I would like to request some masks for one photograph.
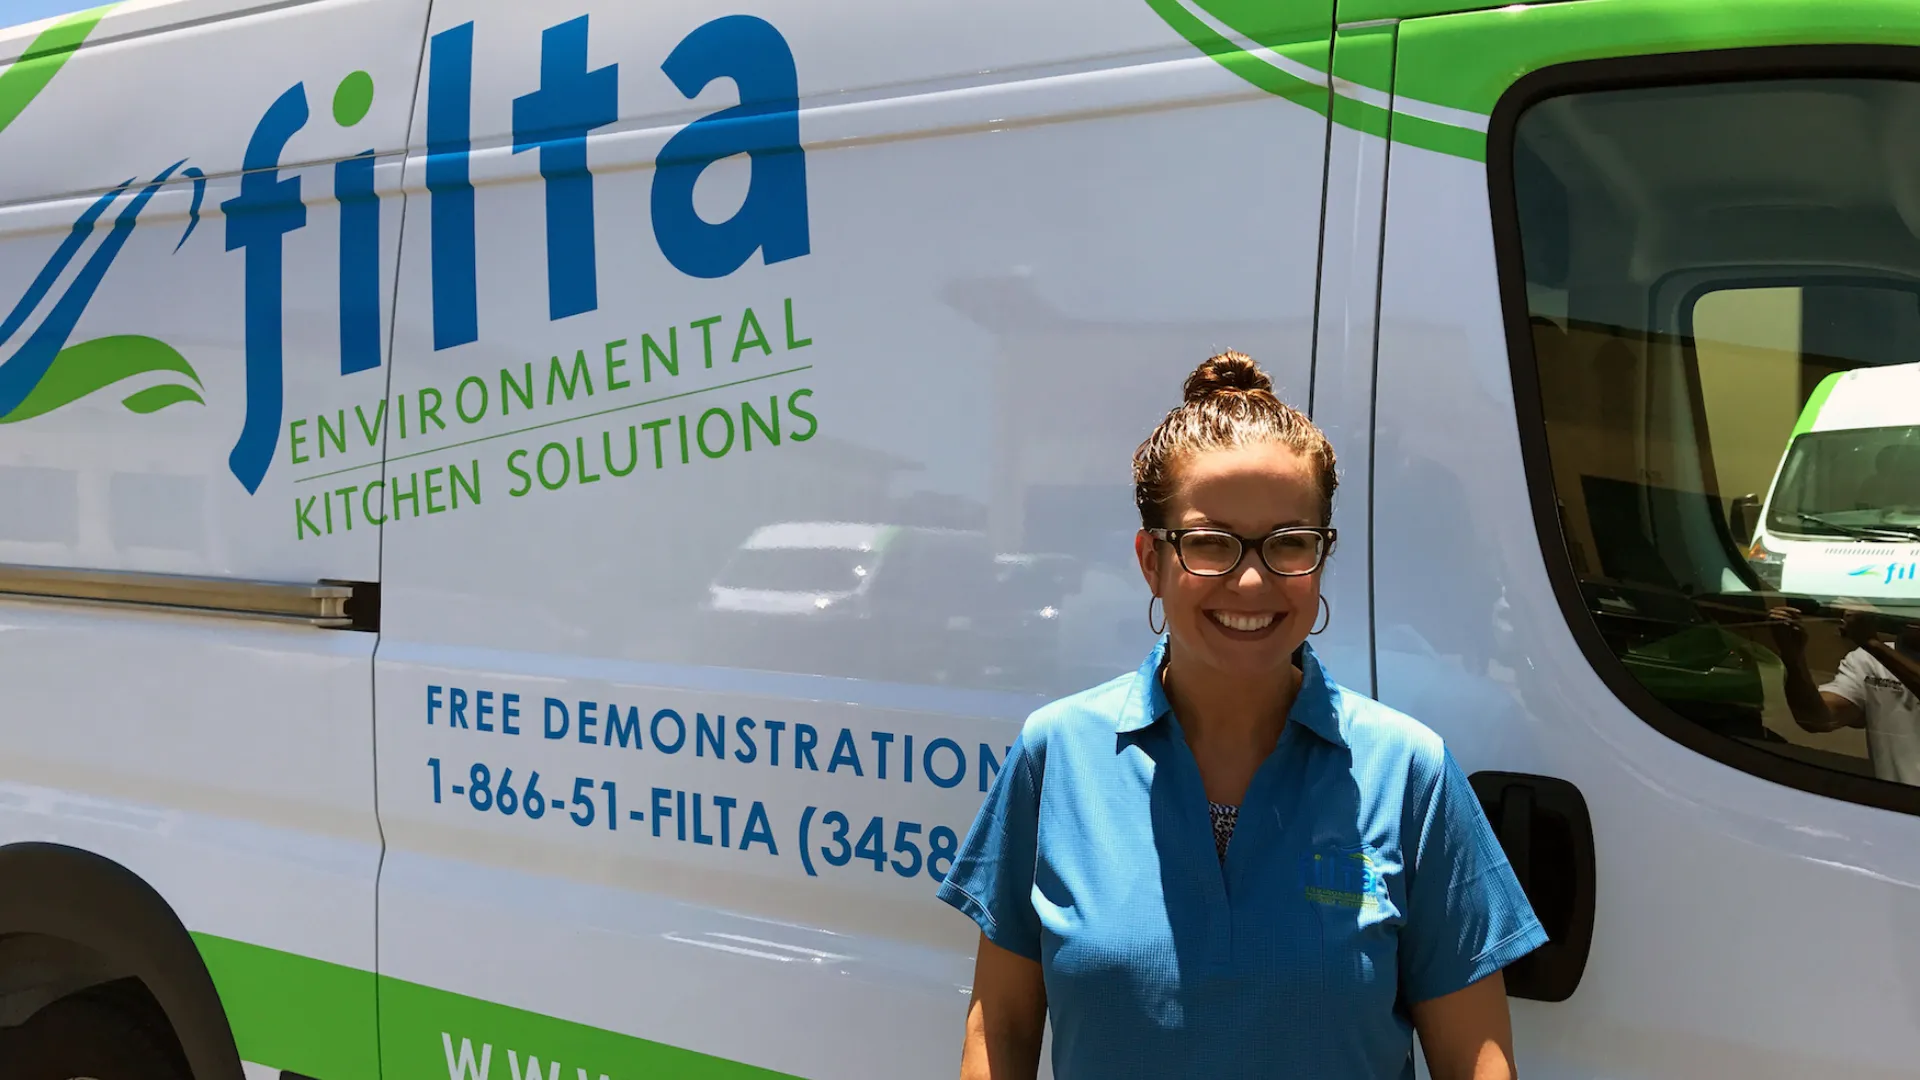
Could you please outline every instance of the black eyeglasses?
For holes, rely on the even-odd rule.
[[[1190,574],[1206,577],[1224,576],[1233,572],[1243,561],[1248,545],[1257,547],[1268,570],[1278,576],[1302,576],[1317,572],[1335,543],[1338,531],[1330,527],[1291,526],[1278,529],[1261,537],[1243,537],[1224,530],[1205,528],[1144,530],[1149,537],[1172,544],[1184,569]]]

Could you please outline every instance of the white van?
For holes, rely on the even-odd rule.
[[[1836,372],[1821,382],[1806,405],[1762,510],[1749,554],[1757,572],[1788,592],[1881,599],[1920,604],[1920,395],[1920,363]]]
[[[1777,582],[1748,563],[1727,503],[1768,488],[1814,387],[1836,371],[1898,379],[1920,334],[1920,12],[1909,0],[125,0],[0,31],[0,1077],[103,1080],[639,1080],[645,1076],[937,1080],[955,1070],[977,931],[932,898],[1023,720],[1038,704],[1132,667],[1150,645],[1146,589],[1130,575],[1131,455],[1199,360],[1223,347],[1257,356],[1339,449],[1340,537],[1318,650],[1337,676],[1442,732],[1467,768],[1553,942],[1509,972],[1520,1060],[1540,1080],[1736,1077],[1891,1080],[1920,1062],[1920,792],[1875,778],[1858,731],[1812,734],[1780,722],[1784,667],[1769,612],[1800,607],[1816,684],[1853,648],[1834,629],[1862,596],[1897,622],[1886,589],[1829,588],[1823,544],[1877,565],[1910,548],[1904,496],[1859,510],[1825,494],[1821,457],[1803,500],[1794,454],[1843,428],[1904,426],[1909,395],[1865,390],[1885,422],[1833,419],[1845,376],[1786,465],[1761,541],[1788,559]]]
[[[833,522],[785,522],[759,527],[744,541],[713,581],[705,607],[705,649],[741,667],[921,683],[967,682],[980,680],[990,638],[975,623],[990,602],[995,564],[985,533],[953,529]]]

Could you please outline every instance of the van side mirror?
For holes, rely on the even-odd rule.
[[[1754,494],[1746,494],[1734,499],[1729,508],[1729,527],[1732,537],[1738,546],[1743,550],[1750,546],[1757,531],[1761,506],[1760,498]]]

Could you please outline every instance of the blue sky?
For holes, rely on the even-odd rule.
[[[13,26],[100,5],[98,0],[0,0],[0,26]]]

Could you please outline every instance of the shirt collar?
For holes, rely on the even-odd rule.
[[[1310,644],[1303,644],[1297,656],[1303,675],[1301,689],[1288,715],[1289,722],[1301,724],[1324,740],[1336,746],[1346,746],[1340,723],[1337,686],[1318,659]],[[1137,671],[1133,687],[1119,720],[1118,731],[1122,733],[1144,730],[1171,713],[1171,705],[1159,674],[1167,656],[1168,639],[1163,635]]]

